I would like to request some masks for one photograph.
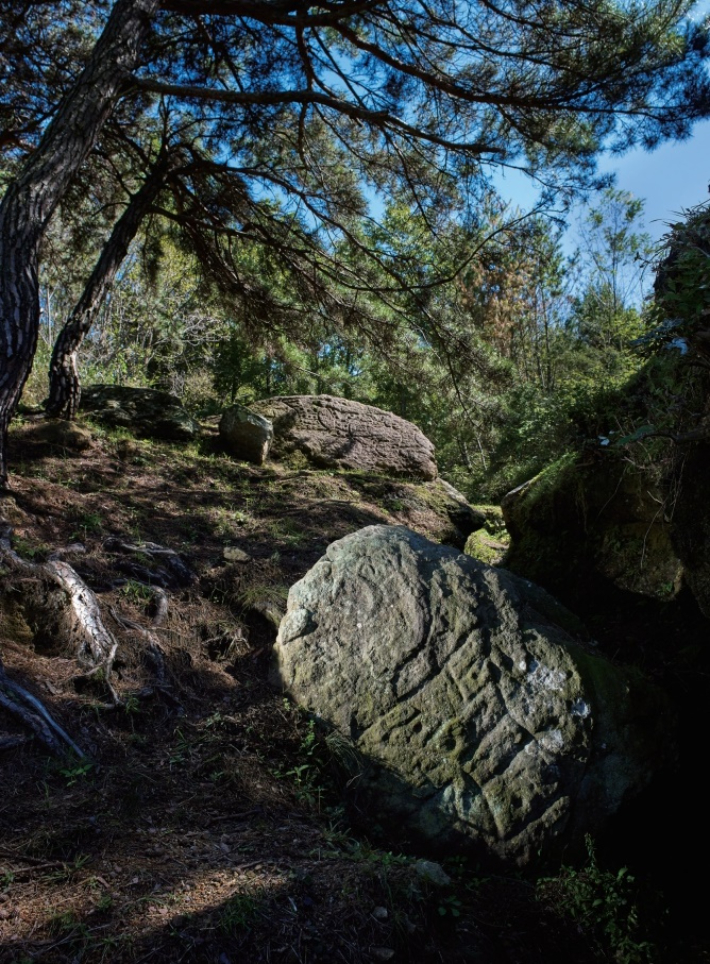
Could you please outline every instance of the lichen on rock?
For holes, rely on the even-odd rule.
[[[278,460],[300,452],[313,466],[379,472],[397,477],[433,480],[438,473],[434,455],[434,446],[416,426],[392,413],[351,400],[327,395],[274,397],[254,403],[250,408],[273,423],[274,435],[272,454]]]
[[[582,844],[584,833],[597,830],[627,797],[644,787],[663,758],[668,739],[658,731],[663,698],[650,686],[629,683],[628,674],[586,651],[584,642],[572,635],[579,622],[538,586],[429,541],[402,527],[370,526],[331,545],[325,556],[291,591],[277,641],[278,679],[294,698],[349,739],[363,763],[355,785],[393,827],[404,828],[439,848],[469,846],[480,855],[524,866]]]

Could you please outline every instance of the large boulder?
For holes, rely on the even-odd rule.
[[[668,751],[668,717],[664,698],[640,678],[606,662],[580,641],[577,620],[543,590],[502,570],[495,569],[400,527],[369,526],[333,544],[312,570],[292,588],[276,644],[278,681],[295,699],[333,727],[361,765],[355,785],[376,810],[381,821],[411,832],[438,848],[469,846],[477,855],[523,866],[581,848],[584,834],[597,831],[626,799],[646,786]]]
[[[294,452],[301,452],[315,466],[376,472],[400,477],[431,480],[437,477],[437,468],[434,458],[434,446],[416,426],[389,412],[351,400],[326,395],[277,397],[254,403],[252,409],[272,422],[274,428],[273,457],[282,458]]]
[[[95,385],[83,389],[81,397],[81,408],[98,421],[113,427],[124,427],[136,435],[153,438],[180,441],[189,441],[197,437],[200,431],[199,425],[185,410],[176,396],[158,390],[112,385]]]
[[[271,422],[266,418],[253,412],[243,406],[235,405],[224,411],[219,424],[219,434],[223,445],[229,453],[239,459],[261,465],[266,461],[273,438],[273,427]]]

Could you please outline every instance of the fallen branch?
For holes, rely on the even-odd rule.
[[[36,858],[20,854],[10,849],[2,848],[0,851],[0,857],[2,857],[36,866],[44,866],[46,862],[45,858]],[[53,865],[61,865],[61,862],[53,862]]]

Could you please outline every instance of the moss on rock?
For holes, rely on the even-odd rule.
[[[503,501],[503,511],[512,540],[506,563],[512,570],[543,585],[552,592],[574,602],[585,595],[590,578],[604,578],[620,589],[663,601],[674,599],[682,585],[683,567],[673,547],[671,526],[664,516],[664,501],[656,480],[645,471],[620,458],[596,456],[592,458],[581,455],[567,455],[537,477],[507,495]]]
[[[475,505],[474,510],[484,516],[484,526],[470,534],[465,544],[464,553],[489,565],[498,566],[503,564],[510,544],[510,537],[507,530],[501,506]]]

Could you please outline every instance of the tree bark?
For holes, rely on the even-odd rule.
[[[81,395],[81,389],[77,366],[77,355],[84,338],[89,331],[127,253],[129,246],[151,206],[164,184],[171,165],[169,154],[163,152],[136,194],[132,198],[120,218],[116,223],[84,290],[58,337],[53,350],[49,373],[49,395],[45,405],[48,415],[72,420],[76,417]]]
[[[86,158],[126,86],[150,27],[150,18],[157,8],[159,0],[117,0],[87,64],[59,107],[37,148],[30,156],[15,181],[9,186],[0,206],[0,485],[7,483],[7,430],[29,373],[36,348],[39,324],[38,248],[49,221],[75,173]]]

